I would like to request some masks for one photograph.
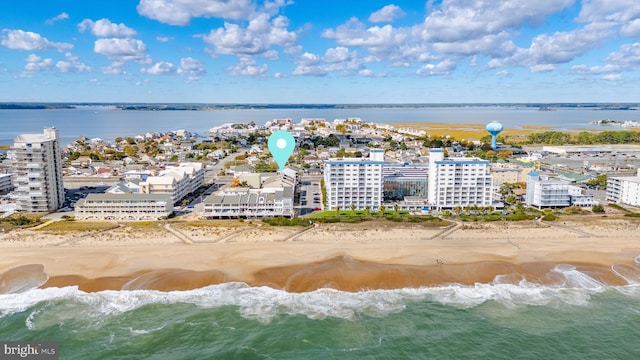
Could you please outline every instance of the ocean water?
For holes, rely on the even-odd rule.
[[[0,109],[0,145],[10,145],[19,133],[40,133],[44,127],[56,126],[60,131],[61,143],[64,146],[81,135],[90,138],[99,137],[109,141],[121,136],[132,136],[149,132],[162,132],[183,129],[206,136],[209,128],[226,123],[248,123],[253,120],[258,125],[277,118],[291,118],[297,123],[303,118],[324,118],[330,121],[341,118],[358,117],[366,122],[383,123],[413,122],[460,123],[485,124],[495,120],[501,122],[507,127],[517,128],[525,125],[548,126],[558,130],[593,128],[604,129],[615,128],[590,125],[590,121],[605,119],[624,121],[640,121],[640,110],[609,110],[562,108],[552,111],[542,111],[529,107],[470,106],[466,107],[379,108],[325,109],[244,109],[197,111],[122,111],[107,107],[83,107],[75,109],[23,110]]]
[[[452,284],[440,287],[388,290],[370,290],[353,293],[327,289],[304,293],[290,293],[266,287],[250,287],[242,283],[226,283],[188,291],[164,292],[146,290],[85,293],[74,287],[33,289],[23,293],[0,295],[0,340],[58,341],[60,359],[637,359],[640,354],[640,284],[632,281],[626,286],[607,286],[569,266],[560,266],[555,269],[566,277],[563,286],[552,287],[523,282],[516,284],[501,283],[499,277],[493,283],[468,286]]]

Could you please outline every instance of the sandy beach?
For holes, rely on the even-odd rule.
[[[81,290],[89,291],[130,289],[185,290],[223,282],[238,281],[254,286],[269,286],[297,293],[327,287],[349,291],[442,285],[450,283],[468,284],[493,282],[498,281],[518,283],[523,280],[549,284],[561,281],[553,272],[558,265],[568,264],[604,283],[622,285],[634,279],[640,280],[640,267],[633,261],[640,253],[640,221],[630,219],[591,217],[566,218],[552,223],[530,222],[457,223],[446,226],[371,221],[354,224],[317,224],[311,227],[274,227],[261,223],[225,222],[210,226],[191,226],[187,223],[164,223],[142,228],[123,224],[112,229],[97,231],[51,232],[46,229],[14,231],[0,235],[0,293],[15,292],[23,288],[78,285]]]

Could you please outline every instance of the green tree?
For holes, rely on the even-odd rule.
[[[352,214],[355,215],[356,206],[355,204],[351,204],[350,207]]]
[[[383,215],[385,210],[386,210],[386,207],[384,205],[380,205],[379,210],[379,215],[383,216],[381,215]]]
[[[605,189],[607,185],[607,175],[605,174],[601,174],[603,175],[599,175],[594,179],[592,179],[584,183],[588,186],[596,187],[598,190],[603,189]]]

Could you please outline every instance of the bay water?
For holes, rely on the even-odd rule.
[[[613,127],[590,125],[591,121],[607,119],[622,121],[640,121],[640,110],[601,110],[590,108],[562,108],[552,111],[542,111],[533,107],[470,106],[444,107],[361,108],[297,109],[240,109],[196,111],[124,111],[110,106],[85,106],[72,109],[23,110],[0,109],[0,145],[11,145],[18,134],[25,133],[41,133],[43,128],[54,126],[60,130],[62,147],[80,136],[91,138],[98,137],[110,141],[118,137],[134,136],[148,132],[164,132],[182,129],[205,136],[210,128],[227,123],[248,123],[252,121],[259,125],[277,118],[290,118],[297,122],[304,118],[323,118],[329,121],[354,117],[360,118],[366,122],[393,124],[403,122],[485,124],[495,120],[504,124],[505,128],[518,128],[524,126],[547,126],[560,131],[575,129],[613,129]]]

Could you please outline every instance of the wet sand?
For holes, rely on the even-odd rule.
[[[0,247],[0,293],[19,292],[36,286],[49,287],[76,286],[85,291],[150,289],[167,291],[192,289],[236,280],[254,286],[268,286],[294,292],[301,292],[327,288],[349,291],[444,285],[454,283],[468,285],[497,282],[518,284],[523,280],[542,284],[561,285],[565,280],[558,269],[559,265],[570,264],[579,271],[604,284],[621,285],[640,280],[640,266],[633,261],[640,253],[640,234],[637,222],[599,222],[588,225],[567,222],[551,226],[533,223],[507,224],[464,224],[452,230],[416,228],[402,226],[373,229],[373,225],[333,225],[304,230],[299,236],[288,230],[284,233],[274,228],[264,229],[264,238],[259,231],[244,232],[240,241],[184,244],[179,242],[157,244],[150,238],[147,242],[124,245],[96,245],[50,246],[51,239],[42,239],[43,246]],[[268,231],[279,238],[270,239],[267,235]]]

